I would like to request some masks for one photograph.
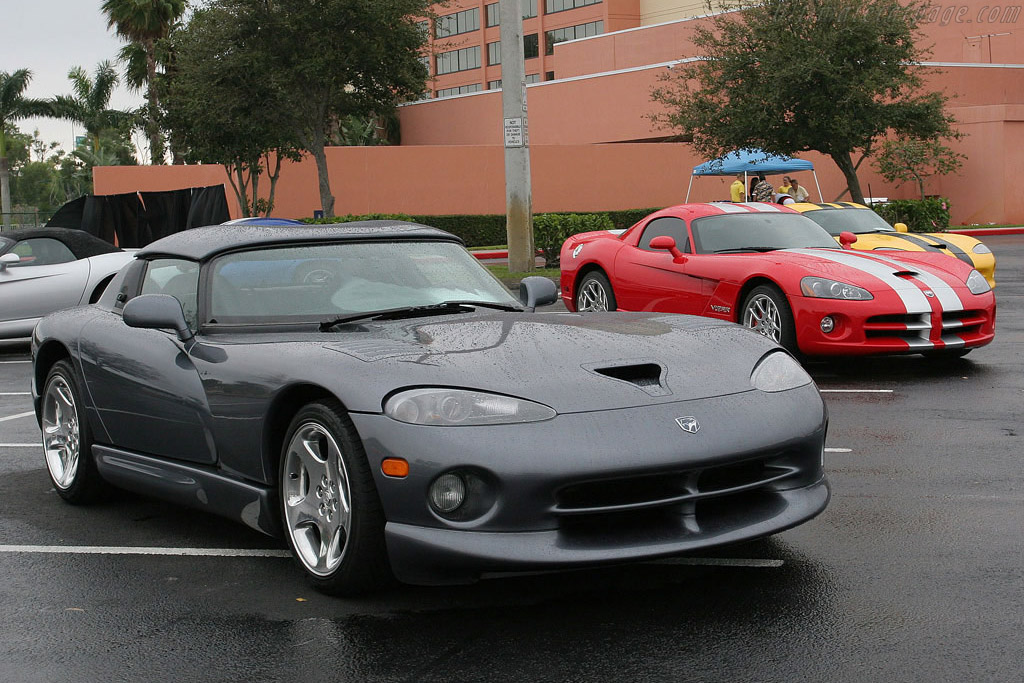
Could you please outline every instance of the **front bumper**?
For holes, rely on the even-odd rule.
[[[772,394],[753,391],[710,399],[675,401],[629,409],[561,415],[546,422],[488,427],[427,427],[402,424],[381,415],[351,414],[361,436],[388,523],[385,530],[392,570],[404,582],[429,584],[464,583],[490,572],[550,570],[665,557],[777,533],[813,517],[826,506],[830,494],[821,466],[828,416],[815,386]],[[470,519],[442,519],[427,503],[429,486],[440,474],[458,470],[476,472],[487,485],[488,504]],[[397,480],[379,472],[382,459],[404,457],[410,464],[409,476]],[[693,415],[702,424],[698,433],[684,433],[675,419]]]

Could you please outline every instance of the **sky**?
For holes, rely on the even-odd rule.
[[[101,0],[0,0],[5,7],[3,35],[0,39],[0,71],[10,73],[24,67],[34,74],[24,95],[40,99],[73,94],[67,75],[73,66],[82,66],[91,76],[99,62],[106,60],[116,61],[118,53],[123,44],[107,26],[107,21],[100,9]],[[69,122],[55,119],[31,118],[14,123],[22,132],[30,135],[38,127],[42,140],[58,142],[67,153],[74,149],[74,136],[84,134],[84,129]],[[143,93],[132,93],[122,85],[115,90],[109,105],[116,109],[131,109],[143,104]],[[118,71],[122,71],[120,64],[114,64]]]

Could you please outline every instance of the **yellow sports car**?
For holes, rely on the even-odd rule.
[[[851,231],[859,238],[851,247],[858,250],[938,251],[972,265],[983,275],[991,287],[995,287],[994,271],[995,267],[995,257],[991,250],[979,240],[970,236],[952,233],[908,233],[906,224],[898,223],[893,227],[867,206],[853,202],[821,203],[795,203],[787,206],[803,213],[823,227],[838,240],[841,231]]]

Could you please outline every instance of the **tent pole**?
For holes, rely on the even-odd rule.
[[[821,192],[816,173],[812,168],[812,174],[815,180],[816,187],[818,191],[819,197],[819,201],[824,204],[823,196]]]
[[[691,174],[689,182],[688,191],[687,189],[686,199],[684,203],[689,203],[690,192],[692,188],[693,179],[693,175]]]

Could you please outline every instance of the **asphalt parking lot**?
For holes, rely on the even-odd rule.
[[[153,680],[270,681],[312,678],[346,681],[712,681],[735,680],[784,681],[1020,681],[1024,639],[1024,234],[984,238],[997,254],[997,334],[995,342],[957,362],[941,363],[918,356],[808,363],[829,405],[831,420],[825,463],[834,492],[830,507],[816,520],[767,540],[677,561],[558,574],[493,579],[462,588],[402,588],[360,600],[330,599],[311,590],[279,542],[227,521],[128,494],[96,507],[73,507],[59,501],[45,473],[29,392],[30,365],[25,347],[0,347],[0,681],[122,681]]]

